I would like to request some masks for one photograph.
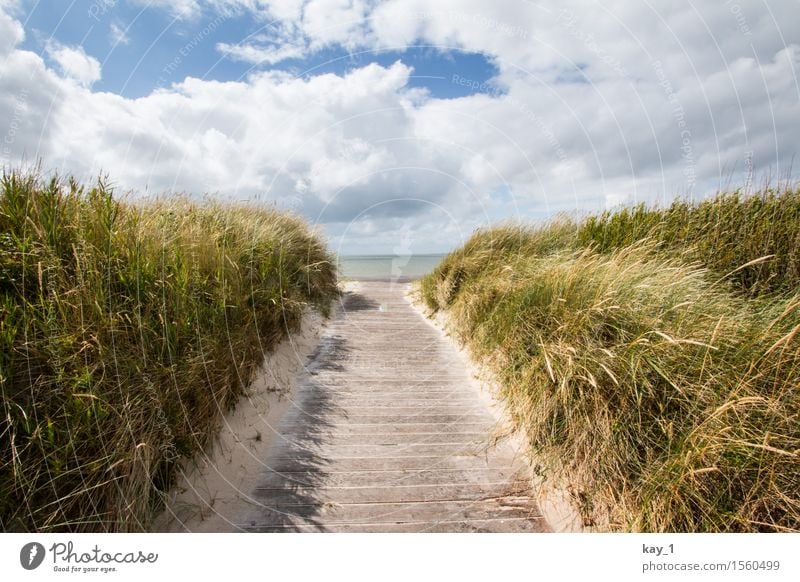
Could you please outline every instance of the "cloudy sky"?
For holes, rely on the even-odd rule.
[[[503,0],[97,0],[48,1],[0,0],[0,164],[6,167],[41,160],[45,169],[72,173],[85,180],[106,171],[118,189],[140,197],[171,190],[261,202],[295,210],[323,228],[333,248],[348,253],[436,252],[450,249],[480,225],[510,217],[537,221],[560,212],[581,213],[639,201],[662,202],[677,196],[700,198],[726,185],[747,186],[749,175],[788,177],[800,140],[800,2],[730,0],[591,2]]]

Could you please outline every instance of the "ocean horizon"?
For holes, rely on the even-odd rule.
[[[396,280],[412,280],[417,279],[432,271],[439,263],[445,255],[443,252],[438,254],[380,255],[355,254],[351,255],[337,255],[337,266],[340,277],[348,279],[375,280],[389,279]]]

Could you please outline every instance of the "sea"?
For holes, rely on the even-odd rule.
[[[408,281],[417,279],[430,272],[434,269],[445,255],[441,254],[419,254],[411,255],[338,255],[338,268],[340,277],[355,280],[385,280]]]

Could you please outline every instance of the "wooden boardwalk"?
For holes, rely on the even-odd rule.
[[[292,408],[277,428],[278,434],[267,458],[263,478],[252,498],[256,502],[236,527],[249,531],[416,532],[524,532],[547,531],[547,525],[529,494],[522,454],[506,442],[492,443],[498,422],[468,371],[462,354],[405,300],[405,285],[385,282],[360,282],[358,292],[346,292],[337,315],[325,331],[299,385]]]

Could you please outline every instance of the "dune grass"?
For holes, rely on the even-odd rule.
[[[143,203],[121,202],[102,181],[88,189],[69,179],[43,179],[31,173],[3,173],[0,195],[0,383],[3,405],[0,423],[0,528],[5,531],[144,531],[161,492],[169,487],[176,461],[202,450],[217,429],[221,416],[241,395],[267,351],[298,326],[305,310],[311,305],[326,313],[337,292],[335,266],[323,243],[300,218],[263,208],[216,203],[194,203],[181,198]]]
[[[455,331],[476,357],[495,373],[515,421],[527,432],[542,475],[569,487],[587,522],[615,531],[800,531],[800,297],[797,284],[799,192],[787,190],[748,198],[731,194],[697,205],[679,202],[664,210],[637,208],[575,222],[561,219],[539,228],[508,224],[477,232],[421,282],[421,295],[432,311],[445,310]]]
[[[790,189],[767,189],[757,194],[746,196],[738,192],[723,194],[696,204],[679,199],[666,209],[649,209],[642,205],[587,218],[576,235],[580,247],[591,246],[601,251],[624,247],[640,240],[653,240],[659,250],[682,255],[684,259],[699,262],[711,270],[722,275],[730,274],[730,281],[749,296],[791,292],[800,286],[800,192]]]

